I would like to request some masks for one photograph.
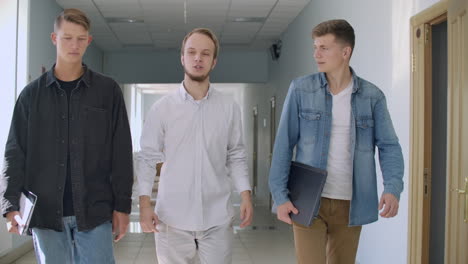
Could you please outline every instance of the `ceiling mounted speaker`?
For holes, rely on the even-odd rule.
[[[269,51],[270,49],[270,54],[272,58],[272,60],[276,61],[280,57],[282,44],[281,40],[278,40],[278,41],[270,46]]]

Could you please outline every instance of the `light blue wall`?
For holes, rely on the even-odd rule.
[[[106,53],[104,59],[104,73],[114,78],[120,83],[177,83],[182,81],[184,75],[180,60],[180,53],[175,50],[170,51],[154,52],[118,52]],[[264,83],[268,81],[268,55],[266,51],[245,51],[221,50],[219,56],[217,65],[210,76],[211,82],[222,83],[234,82],[239,83]]]
[[[47,70],[55,63],[56,55],[56,47],[51,43],[50,35],[53,31],[53,24],[56,17],[63,9],[53,0],[30,0],[29,41],[29,77],[30,81],[35,79],[41,75],[41,66],[44,66]],[[96,71],[102,72],[102,51],[93,44],[91,44],[88,48],[87,52],[84,57],[83,62]]]

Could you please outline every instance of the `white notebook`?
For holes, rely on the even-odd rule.
[[[18,230],[20,235],[28,235],[28,228],[34,209],[37,200],[37,196],[31,192],[27,191],[22,191],[19,204],[20,208],[20,217],[16,217],[15,219],[18,223]]]

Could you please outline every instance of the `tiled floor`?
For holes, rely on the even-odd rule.
[[[254,220],[252,226],[244,229],[234,228],[235,238],[233,249],[233,264],[291,264],[296,263],[294,252],[293,238],[291,228],[287,225],[277,221],[275,215],[271,214],[266,207],[256,207],[254,213]],[[154,235],[141,233],[138,221],[138,212],[136,211],[131,214],[131,222],[129,232],[121,241],[115,244],[115,250],[116,262],[119,264],[130,264],[157,263],[155,249]],[[33,250],[19,259],[13,263],[20,264],[25,264],[36,263]],[[236,227],[240,222],[238,218],[233,222]]]

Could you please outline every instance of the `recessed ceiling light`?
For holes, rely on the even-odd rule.
[[[143,19],[135,18],[125,18],[113,17],[109,17],[111,18],[106,18],[106,22],[109,23],[144,23],[144,21]]]
[[[262,23],[267,19],[264,17],[236,17],[231,19],[232,22],[253,22]]]
[[[122,46],[125,48],[152,48],[154,47],[153,44],[143,43],[141,44],[123,44]]]

